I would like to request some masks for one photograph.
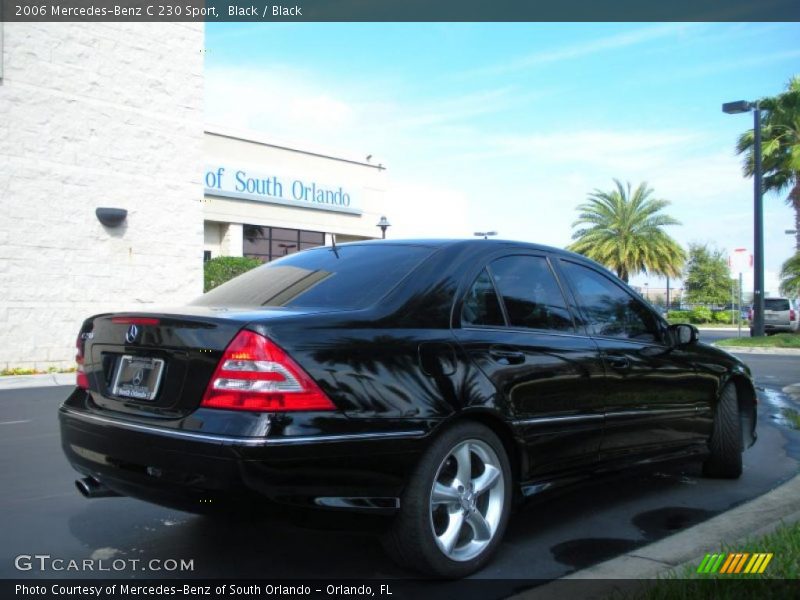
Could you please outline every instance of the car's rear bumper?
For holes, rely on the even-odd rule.
[[[76,470],[97,480],[115,492],[174,507],[205,509],[214,502],[223,505],[229,500],[263,498],[285,503],[348,509],[386,512],[398,506],[404,483],[423,448],[425,437],[422,430],[339,433],[333,435],[257,436],[239,436],[168,428],[65,405],[59,411],[62,445],[67,458]]]
[[[765,322],[764,327],[765,331],[774,332],[786,332],[790,333],[795,332],[799,329],[794,323],[769,323]]]

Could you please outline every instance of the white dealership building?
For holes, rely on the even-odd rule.
[[[118,23],[0,23],[0,340],[0,369],[39,369],[72,367],[75,337],[83,319],[97,312],[144,309],[183,304],[202,292],[204,258],[248,255],[267,260],[317,245],[330,244],[334,234],[338,243],[381,236],[376,222],[387,212],[384,202],[386,173],[382,165],[324,149],[303,147],[256,134],[205,125],[203,114],[203,23],[126,24]]]

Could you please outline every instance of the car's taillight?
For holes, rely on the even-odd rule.
[[[75,359],[77,364],[76,377],[76,383],[77,387],[85,390],[89,388],[88,378],[84,370],[84,348],[83,331],[78,337],[76,343],[77,352]]]
[[[796,318],[796,314],[794,309],[790,309],[789,316],[790,321],[795,321]]]
[[[253,332],[244,330],[239,333],[227,347],[206,389],[201,406],[211,408],[254,411],[302,411],[335,410],[335,406],[305,371],[285,352],[268,338]]]

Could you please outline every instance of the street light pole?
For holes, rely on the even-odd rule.
[[[386,232],[387,228],[391,226],[390,222],[388,220],[385,216],[381,216],[379,221],[376,226],[380,228],[382,233],[382,239],[386,239]]]
[[[754,118],[754,281],[753,320],[752,327],[754,336],[764,336],[764,256],[763,233],[762,160],[761,135],[761,116],[759,102],[737,101],[723,104],[722,111],[728,114],[737,114],[752,111]]]
[[[754,315],[755,319],[754,332],[756,336],[764,336],[764,253],[763,230],[762,164],[761,129],[761,115],[759,105],[757,101],[754,105],[754,138],[755,154],[754,177],[754,225],[755,229],[754,240],[755,247],[754,252],[754,286],[755,304]]]

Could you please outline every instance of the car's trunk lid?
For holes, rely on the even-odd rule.
[[[97,408],[106,410],[173,419],[184,416],[197,408],[217,364],[227,346],[240,330],[252,321],[267,322],[309,312],[285,309],[264,310],[187,307],[172,311],[132,312],[98,315],[87,320],[81,331],[85,369],[89,384],[88,392]]]

